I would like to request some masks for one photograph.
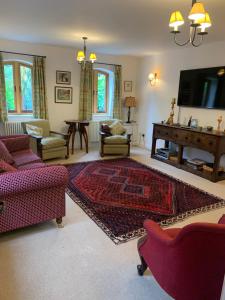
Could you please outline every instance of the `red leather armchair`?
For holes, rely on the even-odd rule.
[[[201,223],[195,223],[188,225],[181,229],[180,228],[163,230],[157,223],[149,220],[145,221],[144,226],[147,231],[147,235],[138,241],[138,250],[141,260],[141,265],[137,266],[139,275],[143,275],[145,271],[148,267],[161,287],[172,297],[177,300],[219,300],[221,294],[225,270],[225,215],[220,219],[219,224]]]

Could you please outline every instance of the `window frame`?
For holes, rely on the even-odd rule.
[[[32,80],[33,78],[33,67],[31,64],[18,61],[14,61],[8,60],[10,61],[5,61],[4,60],[3,65],[11,65],[13,66],[13,70],[14,90],[14,102],[15,110],[8,110],[8,113],[12,115],[29,115],[33,113],[33,110],[23,110],[22,107],[23,101],[22,96],[21,81],[21,77],[20,66],[23,66],[31,69],[32,76]],[[33,93],[33,80],[32,81],[32,95]]]
[[[97,70],[94,70],[94,80],[93,97],[93,113],[99,115],[106,114],[108,113],[108,109],[109,93],[109,74],[106,72],[101,70],[95,69]],[[105,97],[105,111],[101,111],[99,112],[97,108],[98,100],[98,74],[102,74],[106,76],[106,80]]]

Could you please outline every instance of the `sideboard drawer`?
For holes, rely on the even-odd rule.
[[[171,139],[173,135],[173,130],[172,132],[171,128],[165,128],[161,126],[156,126],[154,130],[155,130],[154,135],[155,137],[167,140],[167,139]]]
[[[203,134],[199,134],[197,135],[193,135],[193,139],[191,143],[192,145],[197,147],[198,148],[209,151],[210,152],[215,152],[217,145],[217,138],[216,136],[212,136]]]

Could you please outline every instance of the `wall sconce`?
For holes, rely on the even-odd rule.
[[[150,82],[151,86],[155,86],[158,81],[157,75],[158,77],[157,73],[150,73],[148,77],[148,78]]]

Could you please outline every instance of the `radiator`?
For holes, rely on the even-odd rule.
[[[91,121],[89,125],[89,138],[90,142],[98,142],[99,140],[99,122],[97,121]]]
[[[22,134],[23,132],[23,131],[22,127],[21,122],[10,122],[10,121],[5,123],[3,129],[4,127],[4,133],[5,135],[9,135]]]

